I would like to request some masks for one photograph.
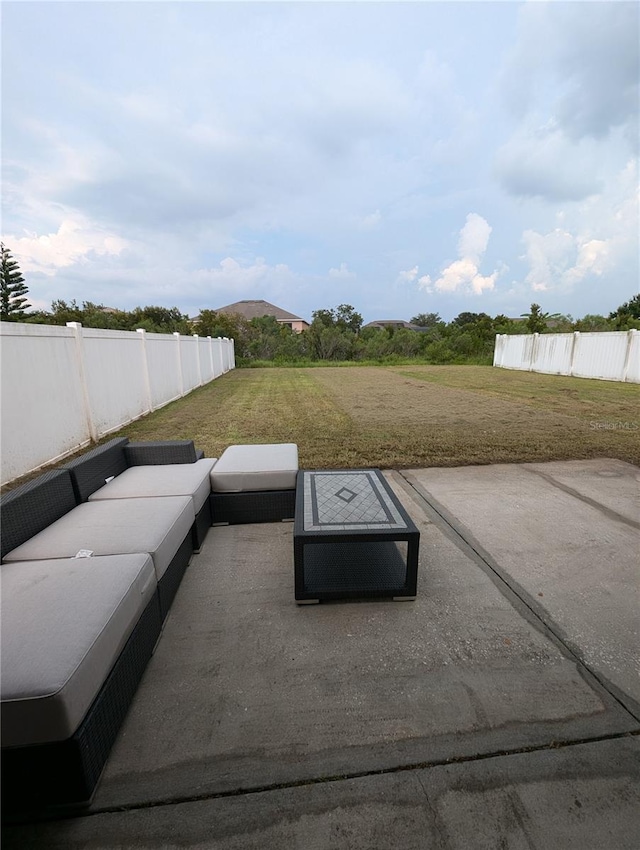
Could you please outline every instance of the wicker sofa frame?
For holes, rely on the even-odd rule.
[[[284,520],[293,519],[295,511],[295,490],[284,490],[280,491],[263,491],[230,493],[212,492],[209,499],[211,507],[212,524],[238,524],[275,522]]]
[[[2,817],[4,821],[19,821],[33,816],[34,810],[41,817],[61,811],[73,811],[89,805],[117,735],[161,631],[162,622],[158,594],[151,599],[80,726],[72,737],[64,741],[30,746],[4,748],[2,752]]]
[[[48,744],[2,748],[2,821],[17,821],[36,814],[43,816],[62,809],[75,810],[89,804],[119,729],[160,634],[162,626],[193,551],[196,532],[204,536],[211,524],[208,498],[197,522],[183,541],[158,585],[157,591],[151,599],[79,727],[70,739]],[[104,483],[105,478],[119,473],[131,465],[193,462],[203,455],[195,450],[192,441],[130,444],[126,438],[111,441],[72,461],[64,467],[45,473],[3,495],[1,501],[2,523],[0,542],[0,557],[4,556],[75,508]]]
[[[67,740],[46,744],[2,748],[2,821],[17,821],[82,809],[90,804],[110,751],[161,632],[162,626],[194,550],[199,548],[212,524],[234,524],[272,522],[294,518],[295,490],[235,493],[212,493],[198,514],[190,534],[185,538],[159,583],[157,592],[147,606],[75,734]],[[84,502],[112,476],[119,475],[131,466],[192,463],[204,457],[204,453],[195,449],[192,441],[129,442],[127,438],[116,438],[49,472],[6,493],[1,500],[2,522],[0,545],[1,558]]]

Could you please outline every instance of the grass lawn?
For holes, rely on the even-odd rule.
[[[332,468],[368,466],[398,468],[612,457],[640,465],[640,385],[545,375],[480,366],[357,367],[237,369],[184,398],[122,429],[122,434],[134,439],[191,439],[210,456],[219,456],[227,445],[235,443],[297,442],[300,449],[300,466]]]

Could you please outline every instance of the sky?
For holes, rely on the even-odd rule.
[[[147,305],[175,306],[190,316],[243,299],[264,299],[310,321],[313,311],[349,303],[369,321],[435,312],[448,322],[463,311],[520,316],[535,302],[547,313],[607,314],[638,292],[639,4],[623,2],[89,2],[2,2],[2,239],[21,267],[34,308],[48,309],[54,299],[88,301],[125,310]]]

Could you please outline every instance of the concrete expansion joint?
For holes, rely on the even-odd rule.
[[[640,530],[640,522],[636,521],[625,516],[595,500],[564,483],[559,481],[549,474],[533,467],[531,464],[522,464],[522,469],[531,474],[538,476],[551,485],[573,497],[594,508],[610,519],[624,524],[636,529]]]
[[[640,737],[640,727],[635,730],[567,740],[552,740],[547,743],[452,757],[401,765],[385,768],[314,777],[288,782],[276,783],[225,791],[172,797],[128,805],[97,807],[78,816],[84,819],[99,815],[115,814],[161,808],[178,805],[238,797],[248,797],[252,795],[379,776],[404,773],[462,764],[468,764],[495,759],[570,748],[588,744],[595,744],[629,738]]]
[[[497,564],[489,552],[485,550],[462,523],[458,522],[442,504],[408,473],[397,471],[403,487],[463,553],[472,559],[492,580],[500,592],[532,625],[549,638],[576,667],[583,676],[588,676],[602,688],[612,700],[640,724],[640,706],[630,697],[619,692],[606,677],[591,667],[580,654],[579,648],[572,643],[543,607],[539,604],[503,569]],[[598,507],[611,518],[640,528],[640,523],[635,523],[594,501],[594,506]],[[559,488],[574,495],[572,488],[555,482]],[[536,470],[528,470],[552,482],[551,477]],[[584,501],[593,502],[575,492]]]

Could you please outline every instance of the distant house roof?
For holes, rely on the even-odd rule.
[[[384,328],[388,327],[399,328],[403,328],[418,331],[425,331],[429,329],[403,320],[392,319],[394,320],[376,320],[368,323],[363,327]]]
[[[217,308],[215,312],[230,315],[240,315],[248,320],[265,316],[274,316],[278,322],[286,323],[297,322],[301,322],[308,326],[308,324],[304,319],[272,304],[263,300],[242,300],[232,304]]]

